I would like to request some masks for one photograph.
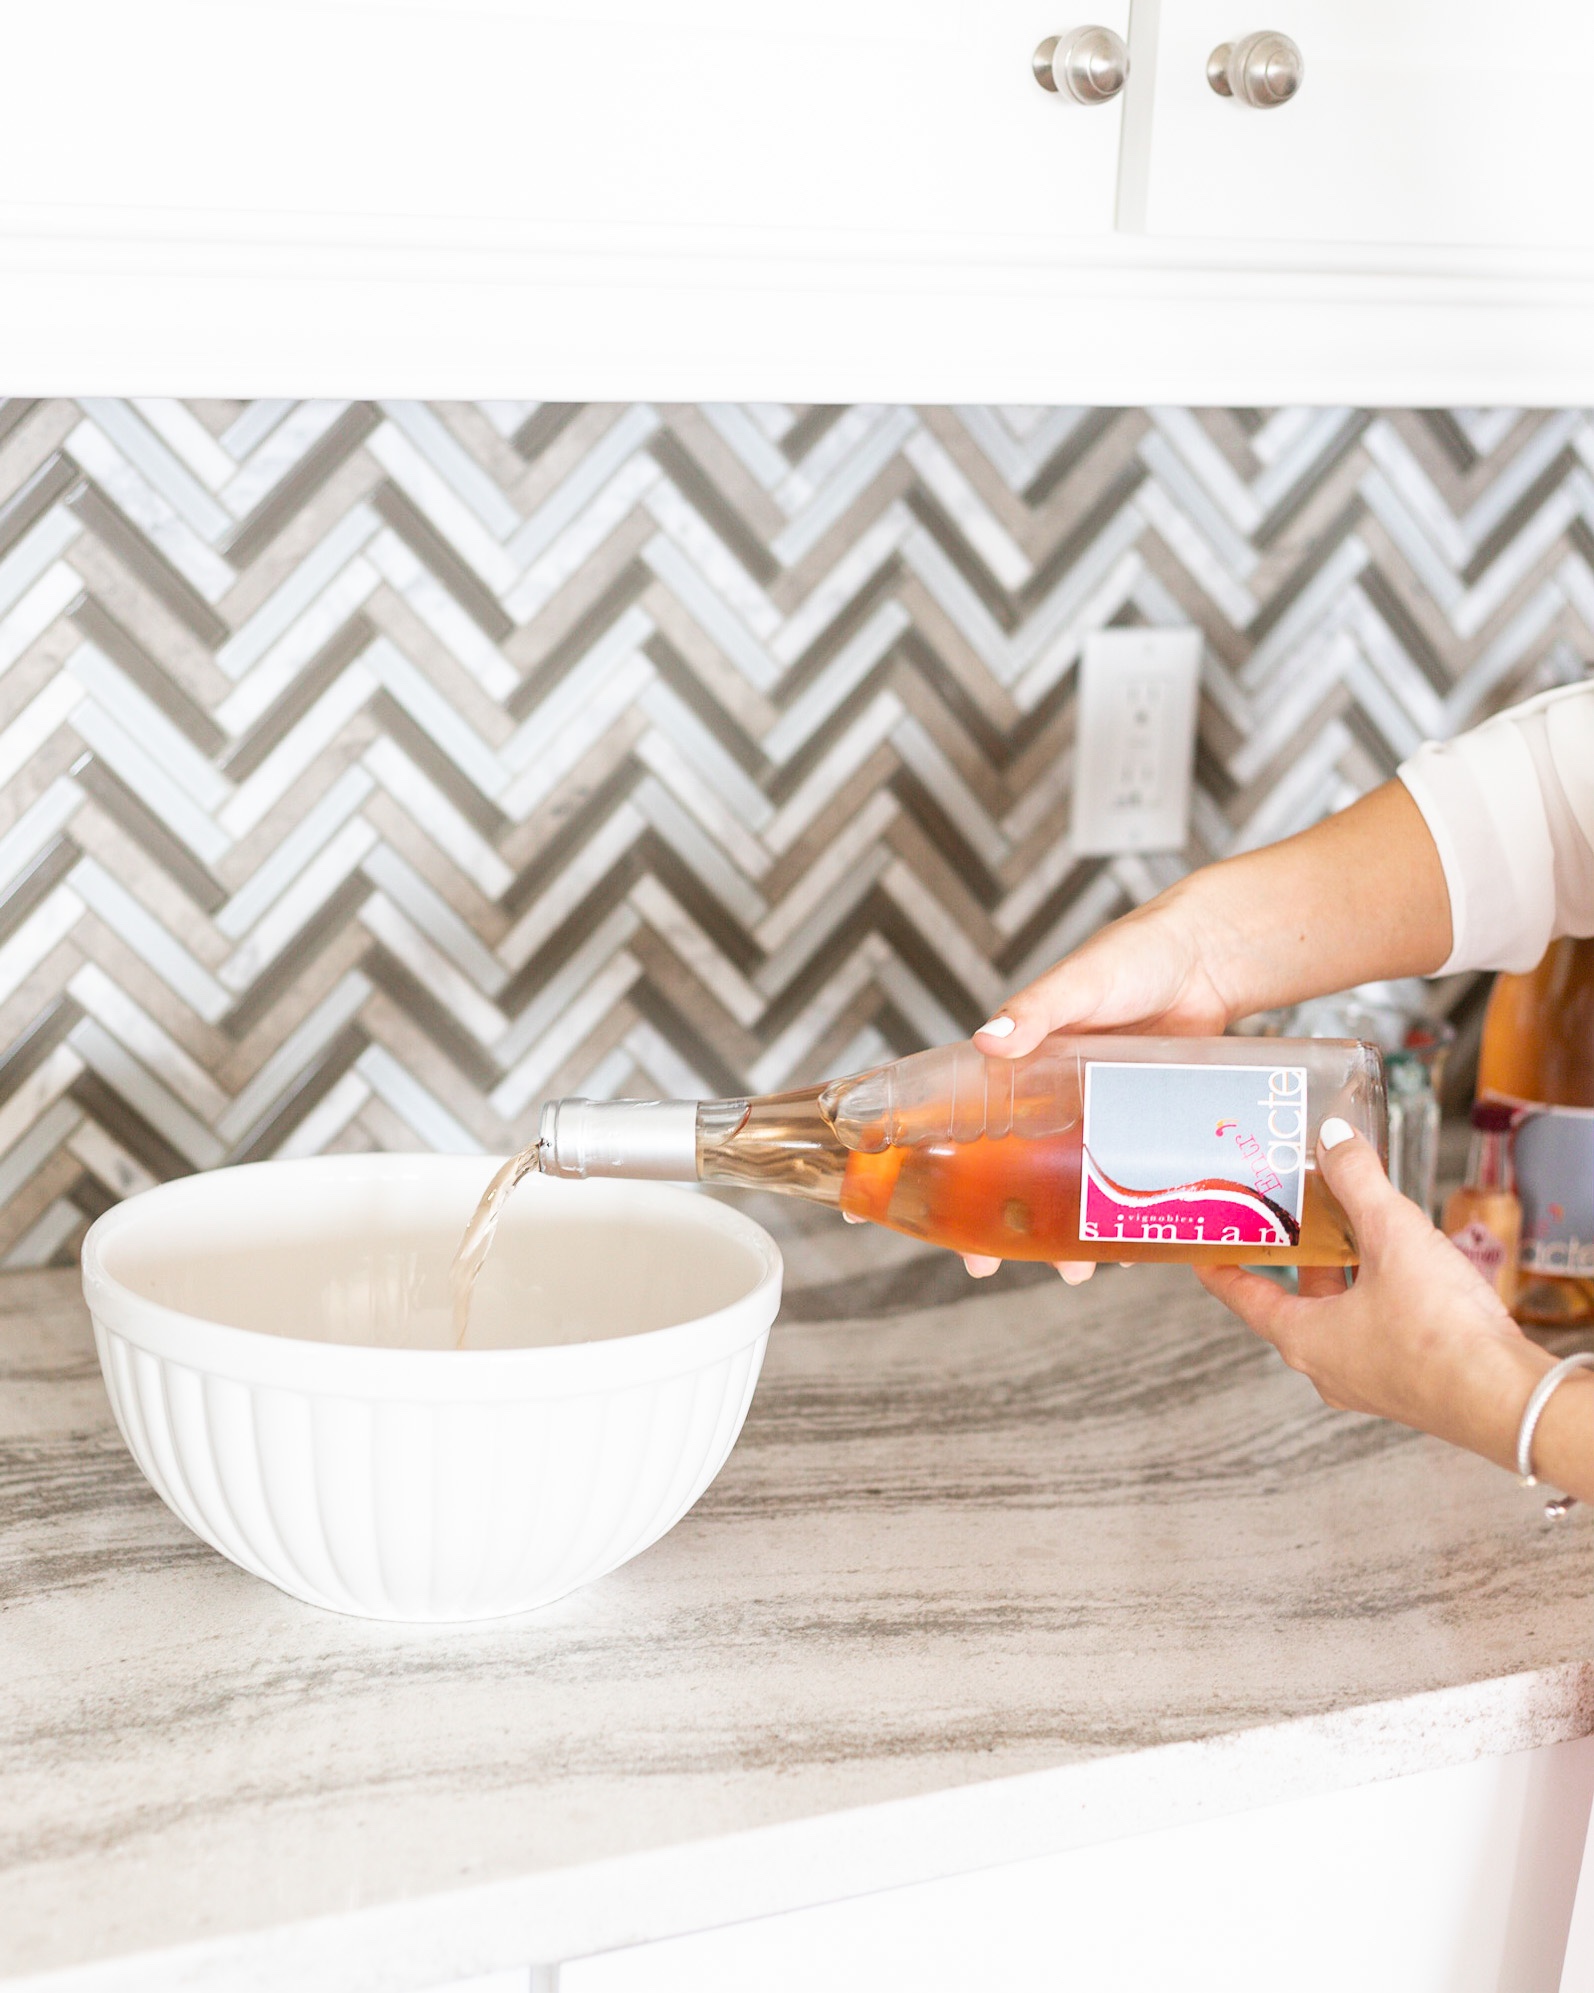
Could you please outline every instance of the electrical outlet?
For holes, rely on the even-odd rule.
[[[1085,639],[1079,673],[1071,842],[1080,856],[1180,850],[1187,842],[1202,641],[1198,628],[1100,630]]]

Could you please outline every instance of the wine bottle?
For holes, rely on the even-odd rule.
[[[1514,1189],[1510,1139],[1515,1116],[1512,1108],[1502,1101],[1477,1101],[1472,1110],[1473,1132],[1465,1181],[1446,1199],[1441,1229],[1495,1289],[1508,1308],[1514,1304],[1517,1292],[1522,1207]]]
[[[1521,1276],[1515,1310],[1518,1320],[1547,1327],[1576,1327],[1594,1322],[1594,939],[1558,939],[1533,972],[1498,976],[1485,1015],[1478,1079],[1478,1097],[1505,1101],[1517,1110],[1513,1146],[1517,1193],[1522,1204]]]
[[[541,1169],[555,1177],[633,1176],[728,1184],[792,1193],[959,1252],[1040,1261],[1087,1260],[1345,1264],[1357,1258],[1349,1224],[1316,1170],[1317,1128],[1331,1114],[1346,1119],[1383,1150],[1386,1124],[1382,1066],[1378,1048],[1356,1041],[1055,1036],[1017,1061],[987,1057],[969,1042],[943,1047],[825,1085],[751,1099],[659,1102],[556,1100],[543,1106],[539,1129]]]

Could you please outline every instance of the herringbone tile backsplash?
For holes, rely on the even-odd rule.
[[[1193,863],[1294,831],[1382,779],[1413,746],[1584,668],[1594,651],[1594,427],[1581,412],[963,408],[14,400],[0,407],[0,1257],[12,1266],[70,1259],[89,1217],[136,1187],[225,1161],[371,1147],[504,1151],[526,1140],[545,1095],[764,1091],[963,1034],[1038,967]],[[1068,843],[1073,667],[1083,633],[1108,623],[1197,623],[1207,635],[1194,846],[1179,859],[1075,860]]]

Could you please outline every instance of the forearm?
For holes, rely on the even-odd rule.
[[[1283,842],[1202,869],[1164,896],[1168,911],[1190,926],[1196,947],[1232,1018],[1301,1001],[1307,997],[1373,980],[1434,973],[1451,950],[1449,897],[1439,856],[1423,818],[1402,784],[1391,781],[1340,813]]]

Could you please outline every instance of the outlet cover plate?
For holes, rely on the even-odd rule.
[[[1194,627],[1101,630],[1086,637],[1080,667],[1071,840],[1077,856],[1179,851],[1187,844],[1203,634]]]

